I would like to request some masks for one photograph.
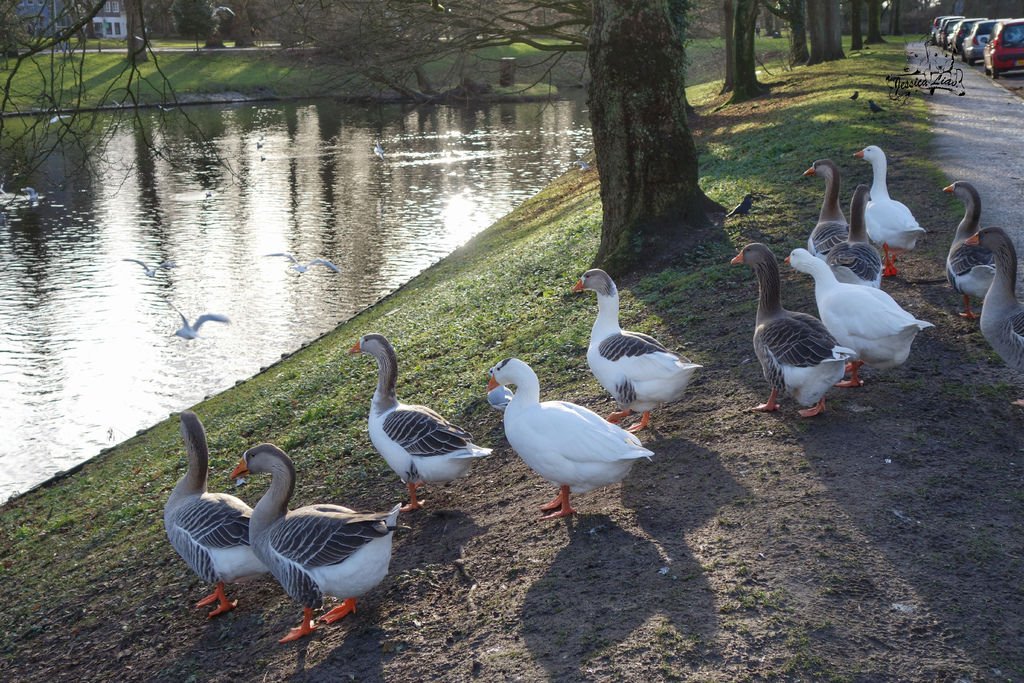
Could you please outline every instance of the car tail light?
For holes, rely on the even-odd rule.
[[[980,44],[979,43],[977,36],[972,39],[972,44],[976,46]]]

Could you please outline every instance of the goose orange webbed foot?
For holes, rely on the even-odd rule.
[[[642,414],[642,418],[639,422],[627,428],[626,431],[633,433],[639,432],[647,427],[649,423],[650,419],[650,412],[645,410]]]
[[[408,488],[410,499],[409,503],[400,508],[400,513],[406,513],[423,508],[423,501],[417,499],[417,489],[422,485],[409,483]]]
[[[825,400],[823,396],[816,405],[810,408],[799,410],[798,413],[801,417],[806,418],[816,416],[825,412]]]
[[[859,378],[858,374],[859,368],[863,365],[863,361],[856,361],[847,364],[846,371],[850,373],[850,379],[845,379],[835,384],[834,386],[842,388],[855,388],[863,386],[864,382]]]
[[[356,612],[356,598],[347,598],[327,613],[320,617],[319,622],[329,624],[333,623],[347,616]]]
[[[560,492],[557,497],[541,508],[541,511],[556,510],[550,514],[543,516],[540,520],[548,520],[571,516],[577,512],[572,508],[569,502],[569,485],[564,485],[560,488]]]
[[[777,401],[777,390],[773,389],[766,403],[754,407],[750,410],[760,412],[773,412],[779,410],[779,405]]]
[[[614,424],[618,424],[623,419],[628,416],[632,414],[632,409],[625,409],[627,410],[613,412],[605,418],[607,422]]]
[[[206,618],[212,618],[224,613],[231,611],[237,607],[238,600],[229,601],[224,592],[224,586],[223,582],[219,582],[216,586],[214,592],[197,602],[195,606],[199,608],[205,607],[218,602],[218,607],[209,613]]]
[[[304,608],[303,616],[303,620],[299,627],[292,628],[287,635],[278,641],[280,643],[292,642],[311,634],[316,630],[316,626],[314,625],[312,616],[313,610],[310,608]]]
[[[973,312],[971,308],[969,298],[967,295],[963,295],[964,306],[964,310],[958,314],[959,316],[964,318],[973,320],[979,318],[979,316]]]

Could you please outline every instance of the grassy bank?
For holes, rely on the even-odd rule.
[[[525,468],[504,442],[500,418],[485,401],[486,368],[505,357],[519,356],[538,370],[544,398],[572,399],[605,413],[613,406],[587,370],[585,352],[596,302],[568,291],[595,253],[601,214],[596,174],[572,171],[396,294],[255,378],[195,407],[211,438],[211,490],[231,490],[253,504],[267,485],[259,476],[235,491],[228,476],[243,449],[268,440],[290,452],[299,473],[293,506],[325,501],[383,511],[399,498],[403,488],[368,442],[365,420],[377,373],[369,359],[345,353],[360,335],[373,330],[391,337],[399,356],[398,397],[431,405],[496,450],[463,481],[426,488],[427,510],[401,517],[391,574],[349,618],[294,647],[275,644],[300,612],[270,580],[231,589],[241,608],[209,623],[190,606],[206,590],[166,544],[161,507],[185,465],[175,418],[117,447],[65,480],[12,501],[0,509],[0,578],[7,590],[0,618],[0,677],[13,680],[562,680],[1001,680],[1024,676],[1018,639],[1024,607],[1021,579],[1023,498],[1019,472],[1020,418],[1007,404],[1015,392],[972,324],[955,317],[957,299],[942,282],[943,256],[959,210],[940,190],[947,183],[927,157],[928,133],[922,100],[888,104],[884,74],[900,72],[904,62],[899,47],[883,47],[839,63],[778,74],[769,97],[722,110],[707,88],[695,124],[705,191],[730,207],[751,189],[765,194],[750,216],[727,222],[725,240],[694,251],[683,263],[621,282],[623,326],[652,334],[704,365],[684,401],[657,411],[643,441],[656,453],[621,485],[577,497],[579,516],[565,523],[537,524],[535,512],[554,490]],[[781,256],[805,242],[820,205],[821,183],[800,175],[816,158],[834,158],[845,172],[843,202],[871,170],[851,153],[876,143],[890,154],[890,191],[904,198],[931,233],[887,288],[906,307],[938,327],[921,336],[907,366],[868,374],[865,389],[833,394],[825,417],[799,421],[791,401],[772,416],[746,411],[768,393],[750,346],[757,288],[748,269],[726,265],[740,245],[758,239]],[[784,268],[783,299],[788,308],[814,311],[808,279]],[[866,98],[887,103],[884,115],[868,114]]]

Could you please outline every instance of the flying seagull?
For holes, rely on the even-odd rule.
[[[228,317],[223,315],[207,313],[199,316],[191,325],[183,313],[172,304],[169,305],[178,313],[181,318],[183,326],[180,329],[176,330],[174,334],[187,340],[197,339],[200,328],[203,324],[210,321],[226,323],[230,323]]]
[[[334,272],[340,272],[340,268],[327,259],[319,258],[315,258],[305,264],[300,263],[291,253],[273,253],[271,254],[266,254],[267,257],[286,257],[292,264],[290,267],[300,273],[305,273],[311,266],[321,265]]]
[[[592,168],[589,163],[582,159],[576,159],[575,162],[578,166],[581,171],[588,171]]]
[[[378,139],[374,145],[373,152],[382,160],[384,160],[384,149],[381,143]]]
[[[752,207],[753,199],[753,193],[747,193],[741,202],[728,213],[727,212],[726,217],[730,217],[736,215],[747,215]]]
[[[884,111],[885,110],[878,105],[872,100],[868,101],[869,108],[872,114],[877,113]]]
[[[28,197],[30,205],[34,206],[38,205],[39,201],[39,196],[37,192],[34,188],[30,187],[25,187],[20,190]]]
[[[170,269],[176,267],[175,263],[171,261],[165,261],[153,267],[148,266],[147,264],[140,260],[128,258],[121,259],[124,261],[135,263],[142,267],[145,273],[149,277],[155,277],[159,269]]]

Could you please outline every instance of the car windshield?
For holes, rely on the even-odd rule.
[[[1015,24],[1004,27],[1002,34],[1002,42],[1005,47],[1024,47],[1024,24]]]

